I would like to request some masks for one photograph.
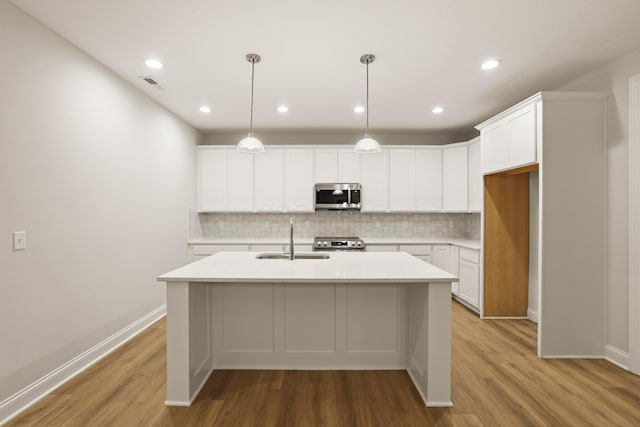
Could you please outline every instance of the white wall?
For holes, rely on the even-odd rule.
[[[195,205],[195,147],[200,136],[196,130],[5,0],[0,2],[0,401],[14,393],[139,318],[165,303],[164,287],[154,277],[187,262],[186,240],[188,207]],[[27,230],[28,250],[12,252],[12,231]]]
[[[628,188],[628,84],[629,78],[640,73],[640,49],[637,49],[563,86],[558,90],[607,90],[612,92],[608,103],[607,140],[607,222],[606,226],[607,238],[607,291],[606,295],[607,319],[606,343],[628,353]]]

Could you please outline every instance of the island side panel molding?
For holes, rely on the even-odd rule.
[[[284,303],[282,308],[284,323],[283,327],[284,343],[284,352],[294,353],[321,352],[336,353],[336,284],[302,284],[294,286],[284,286]]]
[[[440,283],[418,284],[409,288],[407,293],[408,303],[408,365],[407,370],[426,406],[433,407],[449,407],[453,406],[451,399],[451,293],[450,284]]]
[[[428,362],[427,369],[427,406],[453,406],[451,399],[451,306],[450,283],[445,286],[440,283],[436,284],[432,283],[428,287],[427,315],[428,321],[427,358]]]
[[[406,304],[406,285],[378,283],[362,284],[328,283],[324,284],[302,283],[267,284],[211,283],[212,290],[214,357],[215,369],[406,369]]]
[[[210,300],[208,287],[202,284],[183,282],[172,282],[167,285],[167,396],[166,406],[190,406],[193,400],[212,372],[213,366],[211,355]]]

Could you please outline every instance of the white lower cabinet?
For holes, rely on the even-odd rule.
[[[448,272],[450,271],[450,264],[449,245],[434,245],[432,249],[432,264],[439,268],[440,268]]]
[[[195,245],[191,244],[189,247],[189,260],[192,262],[204,258],[213,254],[217,252],[226,251],[249,251],[249,245],[243,244],[211,244]]]
[[[448,271],[456,276],[459,276],[459,252],[460,248],[456,246],[451,246],[449,250],[449,265],[450,267]],[[459,295],[459,282],[455,281],[457,282],[452,282],[452,295]]]
[[[431,263],[432,261],[432,245],[399,245],[399,251],[408,253],[426,262]]]
[[[480,280],[480,255],[479,251],[464,248],[460,248],[459,275],[459,291],[458,298],[477,311],[479,310]]]

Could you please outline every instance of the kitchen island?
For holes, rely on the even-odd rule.
[[[189,406],[214,369],[407,369],[426,406],[450,406],[451,346],[450,284],[457,277],[403,252],[350,253],[334,252],[326,259],[256,259],[256,252],[220,252],[160,276],[158,280],[167,283],[167,406]]]

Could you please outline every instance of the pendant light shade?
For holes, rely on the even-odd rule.
[[[354,152],[359,153],[376,153],[381,151],[381,148],[379,144],[375,139],[366,136],[357,142],[354,148]]]
[[[236,147],[238,151],[248,153],[260,153],[266,151],[261,141],[253,136],[252,126],[253,120],[253,103],[254,81],[254,70],[255,64],[261,62],[261,57],[256,54],[246,54],[246,60],[252,64],[251,85],[251,96],[250,119],[250,123],[248,135],[240,141]]]
[[[369,130],[369,79],[368,66],[375,60],[375,56],[372,54],[365,54],[360,57],[360,62],[366,65],[366,126],[364,138],[358,141],[354,147],[354,152],[359,153],[376,153],[381,151],[381,147],[377,141],[369,136],[368,128]]]

